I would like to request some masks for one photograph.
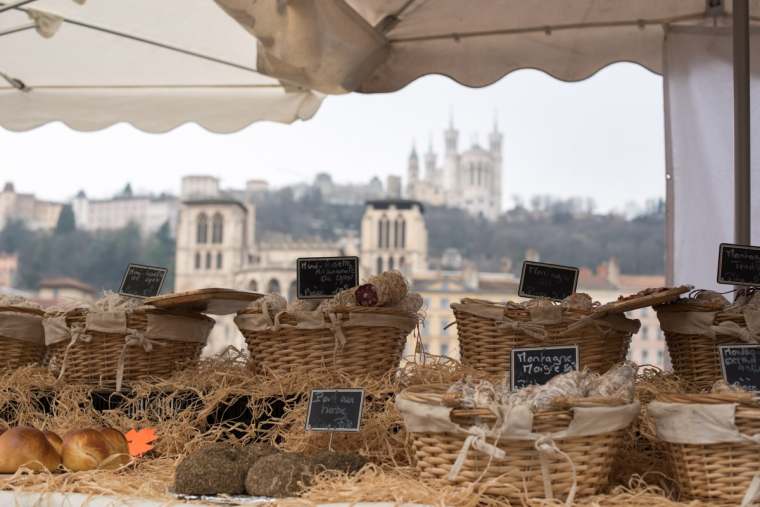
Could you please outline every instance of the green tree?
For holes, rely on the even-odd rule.
[[[76,229],[76,224],[75,217],[72,206],[69,203],[63,206],[60,213],[55,230],[56,234],[66,234],[71,232]]]

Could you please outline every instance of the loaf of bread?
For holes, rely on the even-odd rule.
[[[129,462],[129,452],[126,440],[120,432],[109,428],[103,429],[91,429],[73,430],[64,435],[62,449],[62,458],[64,466],[71,471],[84,471],[102,468],[113,469]]]
[[[33,428],[27,427],[16,427],[3,432],[0,436],[0,473],[13,474],[21,467],[25,467],[34,471],[55,470],[61,463],[61,457],[50,443],[44,433]]]
[[[55,450],[58,455],[62,455],[62,438],[57,434],[51,431],[43,431],[44,434],[50,444]]]

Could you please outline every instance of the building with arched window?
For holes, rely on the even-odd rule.
[[[422,204],[416,201],[400,200],[374,200],[367,203],[362,221],[361,252],[362,274],[366,276],[387,270],[398,269],[408,275],[427,270],[427,230],[423,216],[424,208]]]

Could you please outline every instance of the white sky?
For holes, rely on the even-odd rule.
[[[49,199],[64,200],[83,188],[91,197],[104,197],[115,193],[129,181],[137,190],[178,192],[182,174],[212,174],[221,177],[225,187],[241,187],[248,178],[264,178],[274,187],[301,181],[311,181],[317,172],[329,172],[336,181],[365,181],[374,175],[405,174],[407,158],[414,139],[420,152],[426,150],[430,133],[441,162],[442,136],[451,109],[460,135],[460,149],[470,146],[474,135],[485,145],[496,111],[504,139],[504,200],[516,194],[526,198],[536,194],[593,197],[601,210],[621,209],[625,203],[664,196],[664,147],[662,89],[661,78],[634,64],[615,64],[582,83],[564,83],[535,70],[516,71],[488,88],[469,89],[439,75],[423,78],[394,94],[330,96],[312,121],[286,125],[261,122],[234,134],[212,134],[195,125],[186,125],[166,134],[145,134],[125,124],[95,133],[77,133],[58,123],[21,134],[0,130],[0,181],[14,181],[17,191],[32,192]]]

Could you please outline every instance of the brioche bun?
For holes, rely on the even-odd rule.
[[[112,428],[101,428],[99,430],[105,441],[109,452],[109,456],[105,462],[100,464],[101,468],[115,469],[130,462],[130,456],[128,443],[124,435],[119,431]]]
[[[108,446],[104,437],[98,430],[94,429],[71,430],[63,436],[62,457],[63,465],[68,469],[75,472],[93,470],[98,468],[102,462],[108,458],[110,454]]]
[[[22,467],[26,467],[34,471],[55,470],[61,463],[61,457],[50,443],[44,433],[33,428],[27,427],[16,427],[3,432],[0,436],[0,473],[12,474]]]
[[[59,456],[62,455],[62,438],[58,434],[51,431],[44,431],[43,433],[50,444],[58,454]]]

